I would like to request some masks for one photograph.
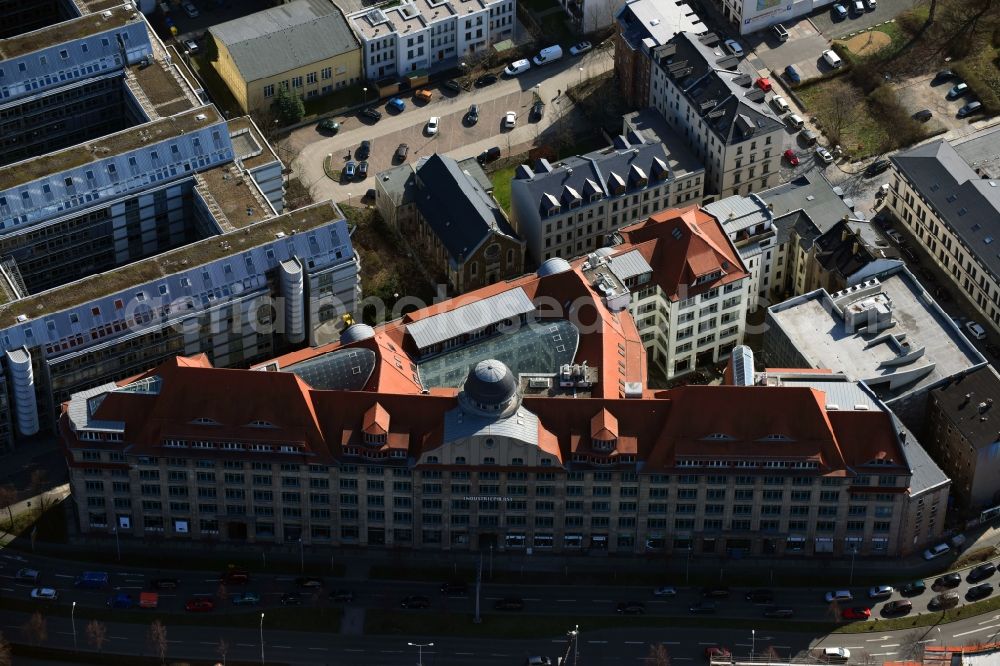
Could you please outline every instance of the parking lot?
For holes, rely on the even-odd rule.
[[[171,20],[178,29],[178,39],[201,38],[211,26],[241,17],[272,7],[274,3],[269,0],[226,0],[221,3],[217,0],[190,0],[195,6],[199,15],[193,18],[188,16],[179,2],[169,2],[170,11],[169,15]],[[151,20],[155,26],[162,22],[161,13],[151,14]]]
[[[958,80],[951,80],[932,84],[933,74],[905,80],[895,86],[901,103],[911,114],[925,109],[930,110],[934,116],[928,123],[948,130],[967,127],[970,122],[983,119],[983,114],[977,114],[963,119],[957,118],[957,112],[961,107],[974,99],[969,93],[951,101],[946,98],[947,93]]]
[[[848,18],[840,20],[835,19],[831,4],[822,10],[812,15],[811,20],[818,30],[829,39],[840,38],[866,29],[894,18],[898,14],[913,7],[916,0],[878,0],[877,9],[860,14],[850,11],[850,4],[855,0],[838,0],[840,4],[849,10]]]
[[[770,30],[760,31],[759,35],[766,38],[755,46],[755,54],[761,63],[778,76],[788,64],[795,64],[804,78],[811,78],[819,75],[818,60],[823,50],[829,48],[827,40],[806,18],[785,25],[789,35],[788,41],[781,43],[775,38]],[[762,68],[754,62],[757,69]]]

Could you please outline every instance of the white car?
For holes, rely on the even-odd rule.
[[[734,55],[738,57],[742,57],[744,55],[744,51],[742,47],[739,43],[731,39],[727,39],[724,43],[727,49]]]
[[[513,129],[516,125],[516,121],[517,115],[515,111],[509,111],[505,114],[502,126],[505,129]]]
[[[829,164],[834,161],[833,155],[824,147],[820,146],[816,150],[816,154],[818,159],[824,163]]]
[[[823,52],[822,57],[831,68],[839,68],[843,65],[843,61],[837,53],[831,49]]]
[[[924,551],[923,556],[925,560],[931,560],[944,555],[950,551],[950,547],[947,543],[942,543]]]
[[[863,0],[854,0],[853,7],[854,12],[859,15],[865,13],[865,6]]]
[[[982,340],[986,338],[986,333],[983,327],[975,321],[970,321],[965,324],[965,328],[971,336],[978,340]]]
[[[522,59],[510,63],[503,71],[504,75],[511,77],[516,76],[530,69],[531,63],[526,59]]]
[[[440,118],[436,116],[432,116],[427,122],[426,131],[428,135],[433,135],[437,134],[439,126]]]
[[[184,46],[187,51],[192,54],[199,52],[199,47],[196,41],[189,39],[184,42]]]
[[[54,601],[58,599],[58,593],[55,589],[49,588],[33,588],[30,594],[33,599],[51,600]]]
[[[197,8],[193,3],[189,2],[184,2],[182,5],[184,11],[188,17],[192,18],[196,18],[200,16],[200,14]]]
[[[570,54],[573,56],[580,55],[589,51],[592,49],[592,44],[588,41],[584,41],[575,45],[570,48]]]
[[[676,588],[672,586],[663,586],[655,588],[653,592],[654,596],[667,596],[672,597],[676,595]]]
[[[868,594],[869,598],[878,599],[888,598],[892,596],[894,589],[892,586],[886,585],[880,585],[878,586],[874,586],[869,589]]]
[[[850,591],[846,590],[835,590],[825,594],[825,600],[827,603],[852,601],[853,597]]]
[[[829,648],[825,648],[822,655],[828,660],[846,661],[850,659],[851,654],[849,648],[837,647],[833,647]]]

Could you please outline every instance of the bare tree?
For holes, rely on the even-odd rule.
[[[900,646],[897,653],[905,660],[923,662],[924,645],[921,641],[927,632],[920,630],[914,630],[902,635],[900,642]]]
[[[22,632],[26,640],[33,645],[39,645],[47,641],[47,622],[40,612],[35,612],[29,618],[21,627]]]
[[[0,487],[0,505],[1,505],[7,508],[9,520],[9,529],[13,529],[13,521],[12,506],[17,502],[18,496],[16,488],[11,484],[6,484],[1,486]]]
[[[12,650],[9,642],[8,642],[0,631],[0,666],[12,666]]]
[[[160,658],[161,664],[164,664],[168,646],[166,627],[158,620],[154,620],[147,633],[147,644],[152,653]]]
[[[832,144],[842,144],[842,130],[855,120],[857,108],[861,101],[859,91],[846,81],[838,79],[833,81],[829,85],[829,93],[824,96],[824,102],[817,108],[816,115],[825,133]]]
[[[107,628],[105,624],[95,619],[90,621],[85,628],[88,644],[93,648],[99,652],[103,651],[103,647],[107,641]]]
[[[665,645],[660,643],[650,645],[649,651],[644,661],[650,666],[670,666],[671,662],[669,653]]]
[[[228,642],[224,639],[220,638],[219,642],[216,647],[216,652],[219,656],[222,661],[223,666],[226,666],[227,657],[230,647]]]

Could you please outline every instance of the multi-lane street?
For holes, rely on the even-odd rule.
[[[772,588],[773,601],[755,603],[746,599],[749,588],[731,588],[728,597],[715,598],[716,614],[702,616],[704,628],[654,628],[640,615],[635,616],[635,629],[595,629],[601,616],[617,615],[620,601],[641,602],[646,616],[663,618],[656,623],[669,626],[668,617],[689,617],[689,607],[703,599],[701,588],[678,587],[674,596],[656,596],[652,588],[620,586],[499,585],[483,583],[480,600],[487,633],[491,619],[505,612],[492,609],[497,599],[515,597],[523,600],[524,610],[505,613],[565,618],[566,630],[580,624],[579,648],[588,654],[588,662],[625,663],[645,657],[651,643],[665,642],[677,661],[699,659],[707,647],[722,645],[736,653],[772,649],[783,657],[809,657],[817,647],[848,647],[854,653],[888,657],[903,654],[919,641],[951,643],[987,639],[1000,632],[1000,614],[991,613],[954,623],[904,632],[816,635],[804,631],[795,621],[834,622],[836,610],[823,599],[827,588]],[[76,633],[91,619],[88,611],[104,607],[114,594],[130,594],[135,598],[157,578],[177,578],[178,588],[159,592],[159,612],[184,614],[184,601],[201,594],[216,599],[214,614],[257,613],[280,606],[281,595],[294,590],[301,594],[303,609],[340,606],[348,609],[345,618],[362,616],[368,611],[391,611],[429,618],[440,612],[454,613],[458,623],[467,622],[475,607],[475,585],[459,596],[442,595],[441,582],[324,580],[324,587],[310,591],[299,587],[294,576],[252,573],[247,584],[231,584],[221,589],[217,573],[108,567],[6,553],[0,556],[0,591],[3,597],[32,602],[48,617],[50,645],[69,644],[75,631],[66,609],[75,601]],[[558,635],[530,640],[462,638],[462,626],[455,626],[456,637],[400,636],[364,637],[356,631],[337,633],[287,632],[269,628],[266,620],[259,628],[171,625],[170,644],[181,656],[209,656],[222,637],[230,644],[232,657],[259,655],[261,631],[274,659],[306,663],[327,663],[338,653],[336,663],[379,664],[412,663],[406,642],[433,641],[436,648],[427,652],[426,664],[457,664],[474,657],[477,663],[516,663],[530,653],[561,654],[567,639]],[[132,652],[143,649],[150,610],[116,609],[108,621],[109,651]],[[875,619],[886,603],[901,598],[899,592],[873,603],[862,588],[849,588],[855,599],[839,604],[839,609],[869,606]],[[80,572],[99,569],[110,573],[107,589],[80,589],[73,584]],[[0,611],[0,623],[9,633],[22,625],[31,606]],[[929,601],[937,593],[930,578],[924,593],[911,597],[914,614],[925,612]],[[402,610],[399,601],[414,594],[430,599],[430,609]],[[258,593],[262,601],[249,607],[232,605],[231,595],[247,591]],[[37,586],[54,588],[60,595],[57,601],[31,600],[30,591]],[[795,614],[791,620],[764,619],[768,606],[789,607]],[[349,605],[331,600],[329,592],[349,588],[356,596]],[[38,583],[17,579],[24,567],[39,570]],[[971,584],[963,570],[961,583],[954,588],[962,602]],[[762,628],[752,633],[746,629],[757,621]],[[777,630],[785,622],[789,631]]]

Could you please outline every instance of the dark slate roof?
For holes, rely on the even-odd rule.
[[[919,146],[890,158],[896,168],[915,188],[945,222],[995,278],[1000,276],[1000,180],[983,180],[949,143],[939,140]]]
[[[496,233],[516,238],[516,234],[497,204],[475,179],[464,173],[455,160],[445,156],[434,154],[417,166],[416,173],[418,190],[415,196],[417,207],[424,219],[440,239],[454,262],[461,263],[484,242]]]
[[[818,169],[801,175],[790,181],[756,194],[771,206],[776,218],[798,210],[804,212],[818,229],[820,233],[824,233],[837,223],[843,220],[845,215],[853,217],[852,211],[836,193],[831,185]]]
[[[524,182],[532,200],[541,205],[543,199],[554,198],[556,204],[565,205],[576,195],[580,196],[584,207],[588,205],[591,194],[600,194],[600,200],[610,196],[609,183],[619,178],[626,184],[626,192],[634,191],[629,176],[645,175],[649,188],[660,182],[672,182],[675,176],[669,166],[670,160],[662,143],[647,141],[640,133],[631,132],[626,136],[617,136],[612,146],[580,156],[573,156],[553,165],[542,159],[532,166],[523,165],[515,172],[515,179]]]
[[[680,31],[690,31],[698,34],[708,31],[699,16],[686,2],[681,1],[666,3],[655,0],[629,0],[618,12],[616,19],[621,29],[622,36],[632,49],[638,50],[644,43],[648,46],[660,46]]]
[[[1000,438],[1000,397],[1000,377],[991,366],[985,366],[953,379],[939,387],[932,389],[931,394],[938,403],[942,411],[969,442],[976,448],[990,446]]]
[[[857,237],[847,221],[841,221],[815,240],[818,250],[817,259],[826,270],[836,273],[845,278],[849,277],[871,262],[875,260],[875,257],[864,242]],[[847,239],[843,238],[846,231]]]
[[[758,134],[765,134],[783,128],[783,123],[777,118],[753,83],[757,76],[747,65],[741,65],[738,58],[724,52],[720,38],[713,33],[698,36],[688,32],[680,32],[664,46],[655,51],[655,61],[684,93],[695,109],[700,109],[700,114],[711,131],[728,144],[741,143]]]
[[[361,48],[340,9],[327,0],[296,0],[213,26],[208,30],[227,47],[244,80],[248,82],[270,77]]]

